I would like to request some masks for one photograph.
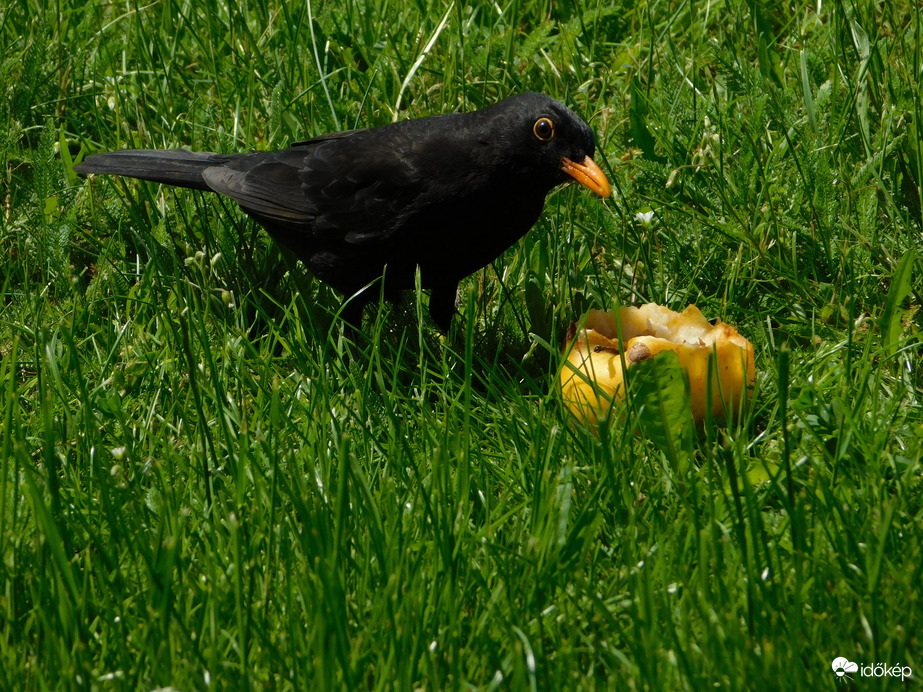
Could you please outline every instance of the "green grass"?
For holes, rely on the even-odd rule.
[[[923,493],[920,335],[923,13],[913,2],[828,2],[793,7],[748,1],[572,3],[294,2],[43,3],[25,0],[0,7],[0,689],[273,689],[838,690],[832,659],[912,667],[912,689],[923,675]],[[449,342],[424,318],[426,295],[371,310],[358,344],[348,344],[335,317],[339,298],[290,263],[234,205],[206,195],[143,183],[76,179],[70,166],[89,152],[133,146],[231,151],[277,147],[327,131],[478,107],[524,89],[545,91],[580,111],[594,129],[616,194],[605,203],[573,185],[550,195],[542,220],[524,241],[462,285],[463,321]],[[739,327],[755,344],[759,371],[755,403],[745,420],[693,436],[688,451],[660,445],[637,408],[597,436],[573,423],[554,389],[567,326],[588,308],[647,301],[698,307]],[[849,690],[882,687],[857,675]]]

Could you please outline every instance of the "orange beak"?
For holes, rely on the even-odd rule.
[[[578,163],[571,160],[566,157],[562,158],[561,167],[563,171],[572,177],[578,182],[602,197],[607,199],[611,194],[611,189],[609,181],[603,172],[590,156],[586,156],[582,162]]]

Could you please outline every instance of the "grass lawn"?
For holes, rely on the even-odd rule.
[[[181,0],[119,3],[19,0],[0,9],[0,690],[703,690],[917,689],[923,676],[923,391],[921,387],[923,10],[910,0],[773,4],[750,0],[592,3],[521,0],[481,3],[441,0],[316,2]],[[325,132],[476,108],[524,90],[542,91],[567,103],[591,124],[614,193],[604,201],[573,184],[550,194],[542,219],[525,240],[461,285],[461,318],[447,340],[426,316],[426,292],[372,307],[354,344],[336,317],[340,299],[279,250],[236,205],[212,195],[105,177],[78,180],[71,167],[88,153],[130,147],[239,151],[276,148]],[[588,309],[653,301],[681,310],[689,303],[738,327],[755,344],[758,372],[754,403],[744,419],[687,434],[685,449],[662,443],[651,406],[635,405],[597,435],[572,420],[555,387],[568,326]],[[912,670],[907,680],[873,676],[877,664]],[[860,666],[840,679],[831,666],[839,656]]]

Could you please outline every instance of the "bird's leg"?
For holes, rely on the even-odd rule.
[[[347,326],[347,333],[352,339],[361,331],[363,311],[367,301],[362,300],[362,296],[352,296],[345,299],[339,311],[341,319]]]
[[[440,286],[432,288],[430,293],[429,310],[431,316],[438,327],[443,333],[448,334],[452,319],[456,312],[458,286],[457,282],[450,285]]]

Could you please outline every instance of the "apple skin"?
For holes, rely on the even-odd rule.
[[[580,331],[573,325],[566,349],[567,359],[560,371],[560,385],[564,401],[577,418],[592,425],[609,419],[611,404],[624,398],[624,369],[666,351],[674,352],[689,381],[689,402],[696,423],[704,421],[710,406],[712,419],[723,420],[742,410],[741,403],[752,394],[756,373],[754,347],[734,327],[719,320],[714,324],[709,323],[697,307],[690,305],[680,314],[652,302],[638,307],[622,307],[615,311],[590,310],[582,321]],[[711,403],[708,398],[709,358],[713,353],[717,366],[712,369]]]

